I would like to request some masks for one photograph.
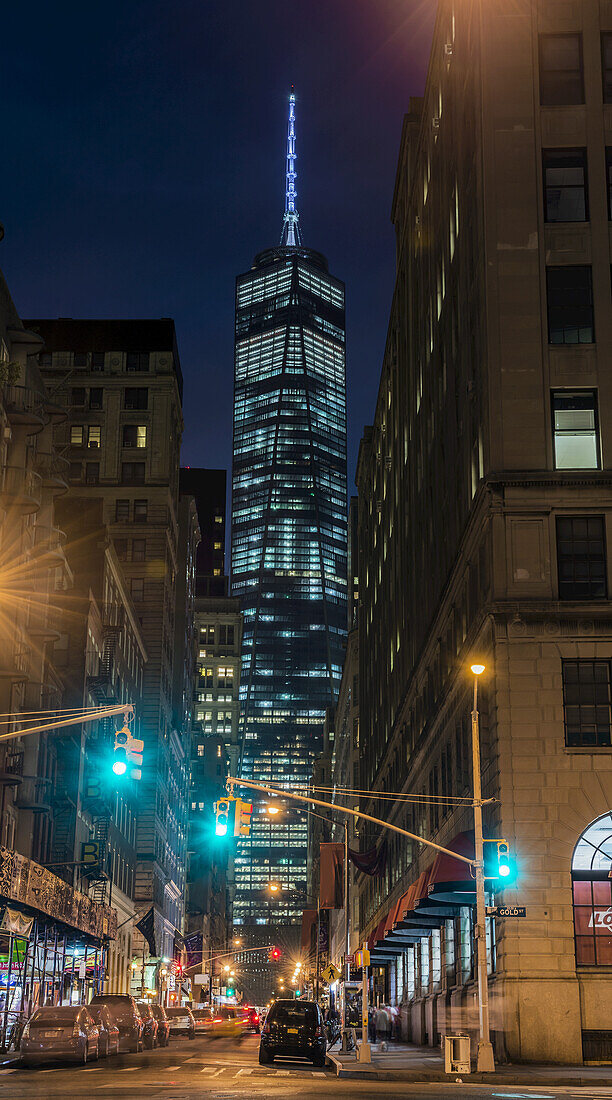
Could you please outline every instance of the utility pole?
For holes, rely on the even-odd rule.
[[[470,667],[474,675],[473,707],[471,719],[474,797],[473,802],[475,846],[475,877],[477,910],[475,935],[476,939],[479,1015],[479,1037],[477,1059],[477,1071],[482,1072],[494,1072],[495,1066],[492,1045],[490,1039],[490,1021],[489,1017],[486,929],[484,860],[482,818],[482,797],[478,699],[477,694],[478,678],[486,667],[481,664],[474,664]]]

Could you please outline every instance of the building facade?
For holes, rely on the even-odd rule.
[[[465,854],[472,843],[470,752],[471,664],[476,657],[486,665],[480,689],[484,797],[497,800],[485,808],[485,836],[507,838],[518,864],[517,884],[494,897],[527,906],[525,920],[492,919],[487,930],[494,1044],[499,1058],[581,1062],[609,1057],[612,963],[605,925],[610,902],[612,739],[610,712],[610,576],[606,532],[610,523],[611,397],[607,358],[612,336],[609,169],[612,144],[612,16],[590,0],[562,8],[529,0],[509,8],[501,4],[439,5],[424,99],[412,102],[403,130],[393,208],[397,245],[396,285],[374,423],[364,436],[359,459],[360,781],[374,813]],[[361,923],[378,963],[381,995],[402,1002],[405,1035],[435,1045],[441,1034],[477,1028],[474,976],[473,895],[463,873],[433,860],[421,845],[389,838],[385,876],[362,882]],[[419,794],[413,803],[391,803],[374,797],[385,792]],[[364,829],[363,848],[383,839]]]
[[[179,528],[179,454],[182,425],[182,378],[173,322],[169,319],[136,321],[104,321],[60,319],[28,322],[45,342],[39,360],[44,378],[63,403],[67,419],[56,431],[56,442],[70,455],[69,479],[72,498],[101,501],[102,521],[112,540],[136,616],[147,659],[143,673],[140,734],[146,744],[138,798],[134,899],[139,915],[154,907],[157,957],[172,957],[184,920],[188,781],[190,732],[181,727],[185,712],[175,705],[175,680],[182,685],[185,676],[176,667],[193,658],[175,645]],[[138,955],[143,947],[138,931],[132,946]]]
[[[281,246],[257,254],[251,270],[237,277],[236,291],[232,519],[232,594],[240,598],[243,615],[241,689],[241,774],[246,778],[306,789],[322,742],[325,709],[336,697],[340,680],[346,622],[346,421],[344,285],[330,274],[324,256],[301,245],[295,205],[295,96],[290,98],[287,168],[287,201]],[[273,823],[265,816],[265,805],[256,800],[251,835],[238,844],[234,924],[240,925],[292,924],[299,919],[306,892],[307,822]],[[272,914],[267,886],[272,879],[283,888]]]

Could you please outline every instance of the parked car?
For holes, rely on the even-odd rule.
[[[191,1010],[195,1023],[196,1031],[197,1033],[210,1032],[213,1026],[213,1015],[212,1010],[208,1007],[197,1007],[193,1006]]]
[[[190,1039],[195,1039],[195,1032],[196,1030],[194,1017],[190,1009],[186,1007],[168,1007],[166,1011],[170,1027],[170,1037],[174,1038],[180,1035],[185,1035]]]
[[[119,1051],[139,1052],[142,1048],[143,1021],[138,1011],[135,999],[130,994],[96,994],[92,999],[89,1005],[104,1004],[108,1008],[111,1018],[117,1025],[119,1032]]]
[[[147,1049],[155,1049],[158,1044],[157,1036],[158,1032],[158,1024],[149,1002],[137,1001],[137,1008],[143,1023],[143,1029],[142,1038],[143,1046]]]
[[[158,1029],[157,1034],[157,1040],[160,1047],[168,1046],[170,1029],[169,1021],[164,1007],[159,1004],[151,1004],[150,1007],[157,1022]]]
[[[244,1026],[246,1030],[252,1030],[255,1034],[259,1034],[261,1029],[260,1015],[256,1007],[250,1007],[245,1010]]]
[[[318,1004],[314,1001],[279,999],[272,1004],[261,1031],[259,1054],[259,1063],[266,1064],[273,1062],[276,1055],[306,1057],[319,1067],[325,1065],[326,1043],[324,1020]]]
[[[100,1005],[96,1004],[87,1006],[88,1011],[98,1026],[99,1032],[98,1052],[100,1057],[105,1057],[109,1055],[115,1055],[119,1053],[119,1030],[117,1025],[113,1020],[106,1005]]]
[[[31,1065],[47,1061],[73,1061],[85,1064],[90,1059],[98,1059],[99,1030],[93,1018],[84,1006],[46,1006],[38,1009],[26,1024],[21,1037],[20,1052],[24,1064]]]

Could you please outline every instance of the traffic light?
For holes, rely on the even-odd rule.
[[[234,836],[250,836],[251,818],[253,808],[253,804],[238,798],[235,801],[234,832]]]
[[[516,862],[510,854],[509,843],[504,839],[488,839],[483,841],[484,869],[485,879],[491,879],[498,880],[498,888],[513,884],[517,876],[517,869]]]
[[[227,988],[226,986],[226,996],[230,996],[228,997],[234,996],[235,991],[233,987],[228,986]]]
[[[277,946],[273,946],[269,949],[268,956],[268,961],[278,961],[281,957],[282,953],[281,949]]]
[[[129,732],[125,726],[121,730],[115,731],[114,752],[112,768],[113,773],[118,777],[126,775],[128,765],[127,752],[127,747],[129,736]]]
[[[355,952],[355,965],[357,968],[368,967],[370,964],[370,953],[368,949],[364,948]]]
[[[216,819],[215,830],[216,835],[222,837],[227,836],[228,832],[231,803],[235,800],[230,795],[225,798],[220,800],[214,804],[214,810]]]
[[[99,865],[100,859],[100,843],[97,841],[89,841],[82,844],[82,863],[89,868]]]
[[[114,758],[112,769],[116,776],[125,776],[129,769],[130,777],[135,780],[141,780],[141,767],[143,760],[144,741],[133,736],[129,728],[125,725],[115,733]]]

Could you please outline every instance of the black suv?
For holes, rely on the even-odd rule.
[[[315,1001],[280,999],[273,1003],[267,1015],[261,1034],[259,1053],[259,1063],[266,1064],[272,1062],[276,1055],[306,1057],[319,1067],[325,1065],[326,1055],[326,1043],[324,1023],[320,1008]]]

